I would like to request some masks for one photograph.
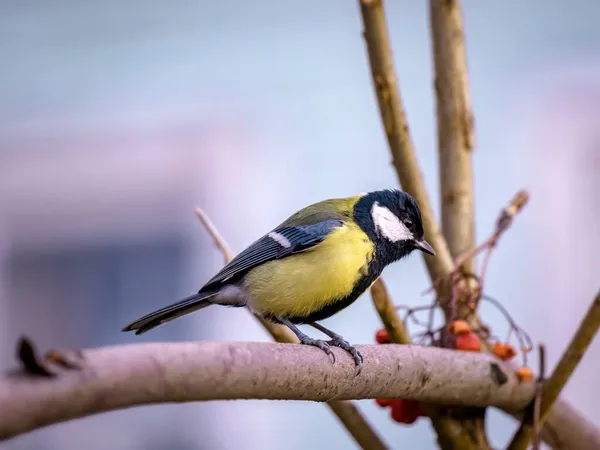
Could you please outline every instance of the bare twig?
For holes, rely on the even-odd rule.
[[[570,377],[600,328],[600,290],[588,310],[577,331],[551,376],[544,384],[540,409],[540,426],[544,423],[560,392]],[[531,424],[533,421],[531,416],[524,419],[509,446],[507,450],[525,450],[529,444],[533,433]],[[532,414],[531,410],[527,414]]]
[[[481,271],[480,276],[480,283],[483,284],[483,280],[491,253],[496,246],[500,238],[503,234],[512,224],[514,218],[522,209],[527,203],[529,199],[529,195],[525,190],[520,190],[511,200],[508,206],[503,209],[500,213],[496,223],[496,227],[493,233],[483,242],[474,248],[466,252],[458,257],[455,262],[455,270],[461,269],[464,263],[485,250],[487,251]]]
[[[468,87],[466,58],[461,8],[459,0],[430,0],[430,18],[435,74],[435,86],[437,110],[438,150],[442,207],[442,229],[452,255],[456,256],[464,253],[474,246],[474,214],[472,156],[474,144],[473,117],[471,110]],[[467,272],[474,272],[474,260],[468,259],[464,263]]]
[[[479,286],[479,292],[481,295],[487,266],[492,252],[499,240],[512,224],[514,218],[528,202],[529,196],[526,191],[521,190],[514,195],[509,203],[500,213],[496,222],[496,227],[490,236],[481,243],[475,247],[458,256],[455,261],[453,270],[448,274],[454,279],[453,284],[455,285],[463,279],[465,275],[463,270],[465,262],[469,261],[482,252],[487,250],[480,274],[476,276]],[[440,277],[435,280],[430,288],[422,293],[425,294],[432,292],[443,282],[444,277]]]
[[[499,386],[491,375],[491,365],[497,361],[488,355],[409,345],[370,345],[358,346],[366,362],[360,377],[354,377],[354,364],[352,358],[342,350],[335,348],[337,364],[332,364],[326,355],[318,349],[304,345],[249,342],[196,342],[192,343],[144,343],[83,350],[84,364],[80,370],[66,370],[55,377],[38,377],[19,371],[0,375],[0,439],[4,439],[50,424],[111,410],[145,404],[230,399],[270,399],[319,401],[382,398],[403,398],[442,404],[492,405],[521,409],[533,399],[534,383],[519,383],[514,375],[507,373],[507,382]]]
[[[216,246],[222,253],[224,257],[226,265],[232,260],[234,256],[233,252],[214,224],[210,218],[201,208],[196,208],[196,214],[199,219],[206,230],[212,238]]]
[[[401,97],[397,82],[388,30],[382,0],[359,0],[371,72],[384,128],[397,174],[402,188],[417,200],[423,217],[425,236],[437,253],[435,257],[424,255],[425,262],[433,280],[446,276],[452,271],[453,263],[447,244],[437,224],[417,159]]]
[[[545,380],[546,367],[545,346],[540,344],[539,349],[539,375],[537,380],[534,400],[533,423],[534,433],[533,450],[540,450],[540,432],[541,428],[540,424],[541,410],[541,404],[543,384]]]
[[[487,301],[496,307],[496,308],[505,318],[509,325],[509,331],[505,341],[508,342],[512,334],[514,334],[519,344],[519,349],[523,359],[523,364],[527,366],[527,355],[533,348],[533,344],[528,334],[519,326],[506,309],[499,301],[487,295],[482,295],[481,300]]]
[[[356,405],[349,401],[334,401],[326,403],[328,406],[355,439],[361,448],[369,450],[383,450],[387,448],[380,437],[362,414]],[[233,259],[234,254],[225,240],[209,217],[201,208],[197,208],[196,213],[201,222],[213,239],[217,248],[221,250],[225,259],[225,263],[229,263]],[[294,333],[287,327],[267,321],[260,317],[253,315],[266,329],[271,335],[275,341],[282,343],[299,343],[298,339]]]
[[[405,327],[403,322],[397,313],[393,303],[390,298],[383,280],[380,278],[372,285],[370,290],[373,302],[388,333],[391,342],[399,344],[409,344],[411,340],[408,332]]]
[[[380,449],[384,450],[388,448],[381,440],[354,402],[341,400],[342,401],[328,401],[327,404],[332,411],[338,418],[356,441],[363,449],[373,450]]]

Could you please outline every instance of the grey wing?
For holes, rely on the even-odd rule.
[[[314,224],[297,226],[280,226],[253,243],[234,258],[200,289],[200,293],[234,278],[242,275],[252,268],[269,261],[282,258],[308,249],[318,244],[335,228],[343,225],[343,221],[338,219],[329,219]]]

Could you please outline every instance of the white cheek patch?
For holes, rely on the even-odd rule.
[[[387,208],[382,206],[381,206],[376,202],[372,205],[371,214],[376,231],[390,241],[395,242],[410,240],[412,240],[414,237],[410,230],[406,227],[394,213]]]
[[[278,244],[287,249],[291,247],[291,244],[287,238],[281,234],[276,232],[270,232],[268,235],[269,237],[278,243]]]

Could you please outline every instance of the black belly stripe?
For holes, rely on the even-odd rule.
[[[293,323],[298,324],[304,324],[322,320],[330,317],[349,306],[359,298],[371,285],[380,275],[383,269],[377,261],[372,260],[366,275],[360,278],[349,295],[333,302],[322,308],[306,316],[299,317],[299,316],[287,318]]]

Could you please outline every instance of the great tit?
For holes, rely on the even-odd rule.
[[[169,321],[210,305],[220,305],[232,307],[247,307],[252,313],[272,322],[285,325],[293,331],[301,343],[321,348],[335,363],[335,357],[329,346],[336,346],[350,353],[354,359],[358,375],[362,367],[363,356],[344,339],[316,322],[330,317],[350,305],[375,282],[386,266],[408,255],[416,249],[435,256],[434,249],[425,241],[420,210],[415,199],[408,194],[396,189],[375,191],[345,198],[329,199],[308,206],[292,215],[278,226],[243,250],[202,287],[197,293],[178,302],[149,314],[126,326],[122,331],[135,331],[136,336]],[[332,339],[326,341],[309,337],[298,328],[298,324],[309,324]]]

